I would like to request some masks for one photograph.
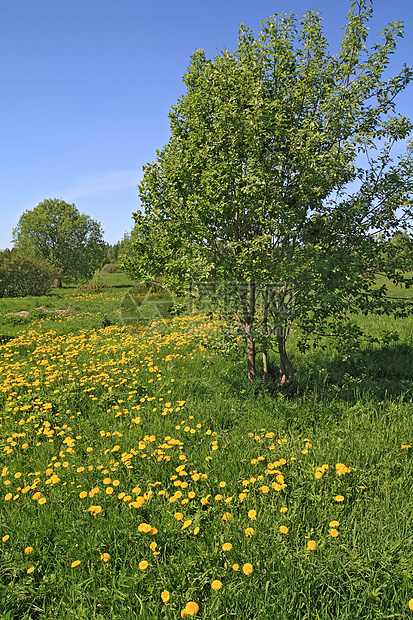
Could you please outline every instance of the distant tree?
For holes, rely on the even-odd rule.
[[[32,210],[27,210],[21,217],[17,226],[13,231],[13,240],[16,248],[22,252],[36,254],[41,256],[49,261],[59,269],[63,281],[75,282],[90,278],[97,268],[101,267],[105,256],[105,248],[102,230],[100,224],[86,215],[79,212],[74,204],[70,204],[58,199],[47,199]]]
[[[353,1],[337,55],[330,54],[318,12],[310,11],[302,18],[299,36],[295,16],[282,14],[264,21],[258,37],[242,25],[235,54],[227,51],[209,61],[202,50],[195,51],[184,80],[187,90],[170,112],[171,138],[152,163],[145,166],[139,193],[144,212],[135,213],[135,238],[122,263],[136,279],[159,279],[168,287],[190,286],[192,280],[229,284],[239,297],[233,315],[246,339],[249,379],[256,377],[256,343],[264,350],[264,374],[266,366],[266,348],[273,348],[279,354],[280,385],[289,386],[293,380],[294,367],[286,352],[286,341],[292,321],[302,328],[301,348],[325,335],[335,334],[342,342],[355,343],[362,333],[349,320],[349,307],[354,313],[408,312],[399,305],[389,306],[385,287],[376,288],[375,273],[378,268],[399,283],[410,283],[394,262],[387,263],[379,252],[398,228],[411,228],[413,180],[411,121],[395,112],[394,98],[412,81],[413,71],[407,66],[389,79],[385,73],[404,26],[397,21],[382,29],[380,38],[369,51],[366,44],[372,9],[369,0]],[[406,140],[407,152],[393,159],[392,146]]]

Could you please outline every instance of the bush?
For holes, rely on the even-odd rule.
[[[120,265],[116,263],[110,263],[105,265],[104,266],[99,273],[103,274],[107,274],[118,273],[121,271]]]
[[[59,275],[59,270],[45,259],[30,255],[23,255],[14,250],[6,250],[0,254],[0,297],[23,297],[27,295],[38,296],[43,295],[48,292]]]

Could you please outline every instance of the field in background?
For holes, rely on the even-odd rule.
[[[329,341],[325,350],[302,355],[297,348],[298,332],[292,333],[289,346],[297,374],[296,391],[288,396],[271,391],[259,381],[250,386],[245,379],[245,361],[220,341],[219,322],[177,316],[166,334],[123,328],[118,310],[130,284],[122,274],[100,275],[101,285],[110,284],[99,292],[63,288],[44,298],[0,299],[0,463],[0,619],[29,620],[179,618],[184,615],[213,620],[220,618],[266,619],[413,618],[408,602],[413,598],[413,434],[412,430],[413,320],[357,317],[376,333],[383,329],[399,330],[401,339],[388,347],[370,346],[354,352],[337,351]],[[37,307],[73,310],[67,314],[46,314]],[[29,311],[29,317],[5,317],[6,312]]]

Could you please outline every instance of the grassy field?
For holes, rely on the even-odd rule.
[[[42,298],[0,299],[0,620],[121,620],[166,618],[311,620],[413,618],[413,360],[413,319],[360,318],[374,335],[385,329],[400,332],[400,340],[389,346],[367,346],[353,353],[336,350],[329,341],[325,350],[301,354],[297,346],[299,332],[292,333],[289,348],[298,375],[294,391],[288,395],[275,393],[258,381],[250,386],[245,379],[245,359],[221,345],[219,322],[197,316],[172,318],[167,330],[125,329],[120,312],[131,283],[118,274],[101,276],[100,291],[64,288]],[[29,310],[27,318],[4,315]],[[44,313],[39,307],[69,313]]]

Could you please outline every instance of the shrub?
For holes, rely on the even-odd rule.
[[[11,251],[7,250],[0,254],[0,297],[23,297],[27,295],[39,296],[48,292],[59,275],[59,270],[48,261],[42,258],[30,255],[23,255],[14,250]]]
[[[104,266],[101,270],[100,274],[106,274],[119,273],[121,270],[120,265],[116,263],[111,263],[104,265]]]

